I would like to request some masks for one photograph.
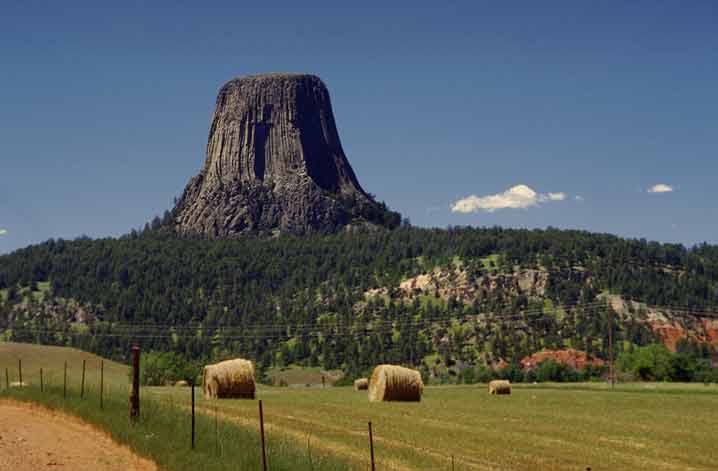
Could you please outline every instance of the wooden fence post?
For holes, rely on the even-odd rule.
[[[20,386],[22,387],[23,380],[22,379],[22,368],[21,359],[18,359],[18,363],[19,379]]]
[[[86,364],[86,360],[83,359],[82,368],[81,385],[81,389],[80,398],[84,400],[84,396],[85,376]]]
[[[133,422],[138,420],[140,412],[140,403],[139,392],[140,386],[139,382],[140,354],[140,346],[133,346],[132,349],[133,373],[132,389],[130,397],[130,418]]]
[[[9,387],[9,371],[7,367],[5,369],[6,384],[6,388],[9,392],[10,385]]]
[[[263,413],[262,400],[259,400],[259,405],[260,427],[262,454],[263,471],[267,471],[266,447],[265,441],[264,424]]]
[[[368,423],[369,436],[370,446],[371,468],[372,471],[375,471],[375,461],[374,454],[373,439],[372,424],[370,420]]]
[[[101,360],[100,379],[100,409],[103,409],[103,404],[104,384],[104,362],[105,361]]]

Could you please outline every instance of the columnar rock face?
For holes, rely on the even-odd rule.
[[[175,209],[175,229],[183,233],[199,233],[213,237],[229,237],[249,232],[269,233],[278,231],[299,234],[330,232],[356,221],[382,222],[382,209],[361,187],[343,151],[333,116],[328,90],[318,77],[304,74],[269,74],[233,79],[220,89],[210,130],[205,164],[199,175],[191,179]]]

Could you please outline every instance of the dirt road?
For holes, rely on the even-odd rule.
[[[0,471],[17,471],[56,470],[89,471],[93,470],[104,471],[124,470],[139,471],[158,471],[155,464],[132,453],[129,449],[114,442],[104,433],[72,416],[49,410],[33,404],[10,401],[0,401]]]

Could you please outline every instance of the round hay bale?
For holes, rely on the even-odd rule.
[[[255,372],[253,364],[249,360],[241,359],[233,359],[205,366],[203,370],[203,390],[205,399],[226,398],[238,398],[255,399]]]
[[[23,388],[28,386],[29,385],[25,382],[13,381],[15,382],[10,382],[9,387],[12,388]]]
[[[418,371],[394,365],[378,365],[373,372],[369,384],[368,392],[369,400],[373,402],[380,401],[420,401],[424,386],[420,373]]]
[[[366,378],[360,378],[354,381],[354,390],[356,391],[363,390],[367,390],[369,385],[369,380]]]
[[[189,385],[189,383],[185,380],[179,380],[178,382],[177,380],[174,384],[175,387],[188,387]]]
[[[488,388],[488,392],[493,395],[511,395],[511,383],[507,380],[494,380],[489,383]]]

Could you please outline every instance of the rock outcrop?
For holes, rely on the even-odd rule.
[[[595,366],[597,367],[604,366],[606,362],[598,358],[591,357],[584,351],[572,349],[566,349],[562,350],[544,350],[525,357],[519,362],[524,370],[531,370],[536,368],[543,362],[547,360],[552,360],[559,364],[568,366],[575,370],[581,370],[589,366]]]
[[[174,211],[175,230],[182,233],[197,233],[212,237],[230,237],[248,232],[261,233],[282,232],[300,234],[331,232],[352,223],[386,224],[388,211],[385,206],[377,204],[361,187],[342,149],[331,106],[328,90],[318,77],[304,74],[268,74],[233,79],[220,89],[210,130],[205,162],[200,174],[191,179]]]
[[[718,346],[718,319],[711,317],[703,317],[700,312],[688,311],[647,305],[636,301],[626,300],[621,296],[609,294],[601,294],[598,299],[606,300],[617,313],[624,318],[634,319],[648,326],[651,330],[664,344],[670,350],[674,352],[678,350],[678,342],[681,340]]]
[[[466,270],[460,269],[435,268],[431,271],[402,281],[393,293],[396,298],[411,300],[420,296],[432,296],[445,301],[453,297],[458,301],[468,304],[492,297],[509,299],[518,295],[541,297],[545,295],[549,277],[549,273],[545,271],[526,269],[513,273],[491,273],[476,277],[472,277]],[[391,295],[390,290],[386,288],[376,288],[365,292],[365,298]]]

